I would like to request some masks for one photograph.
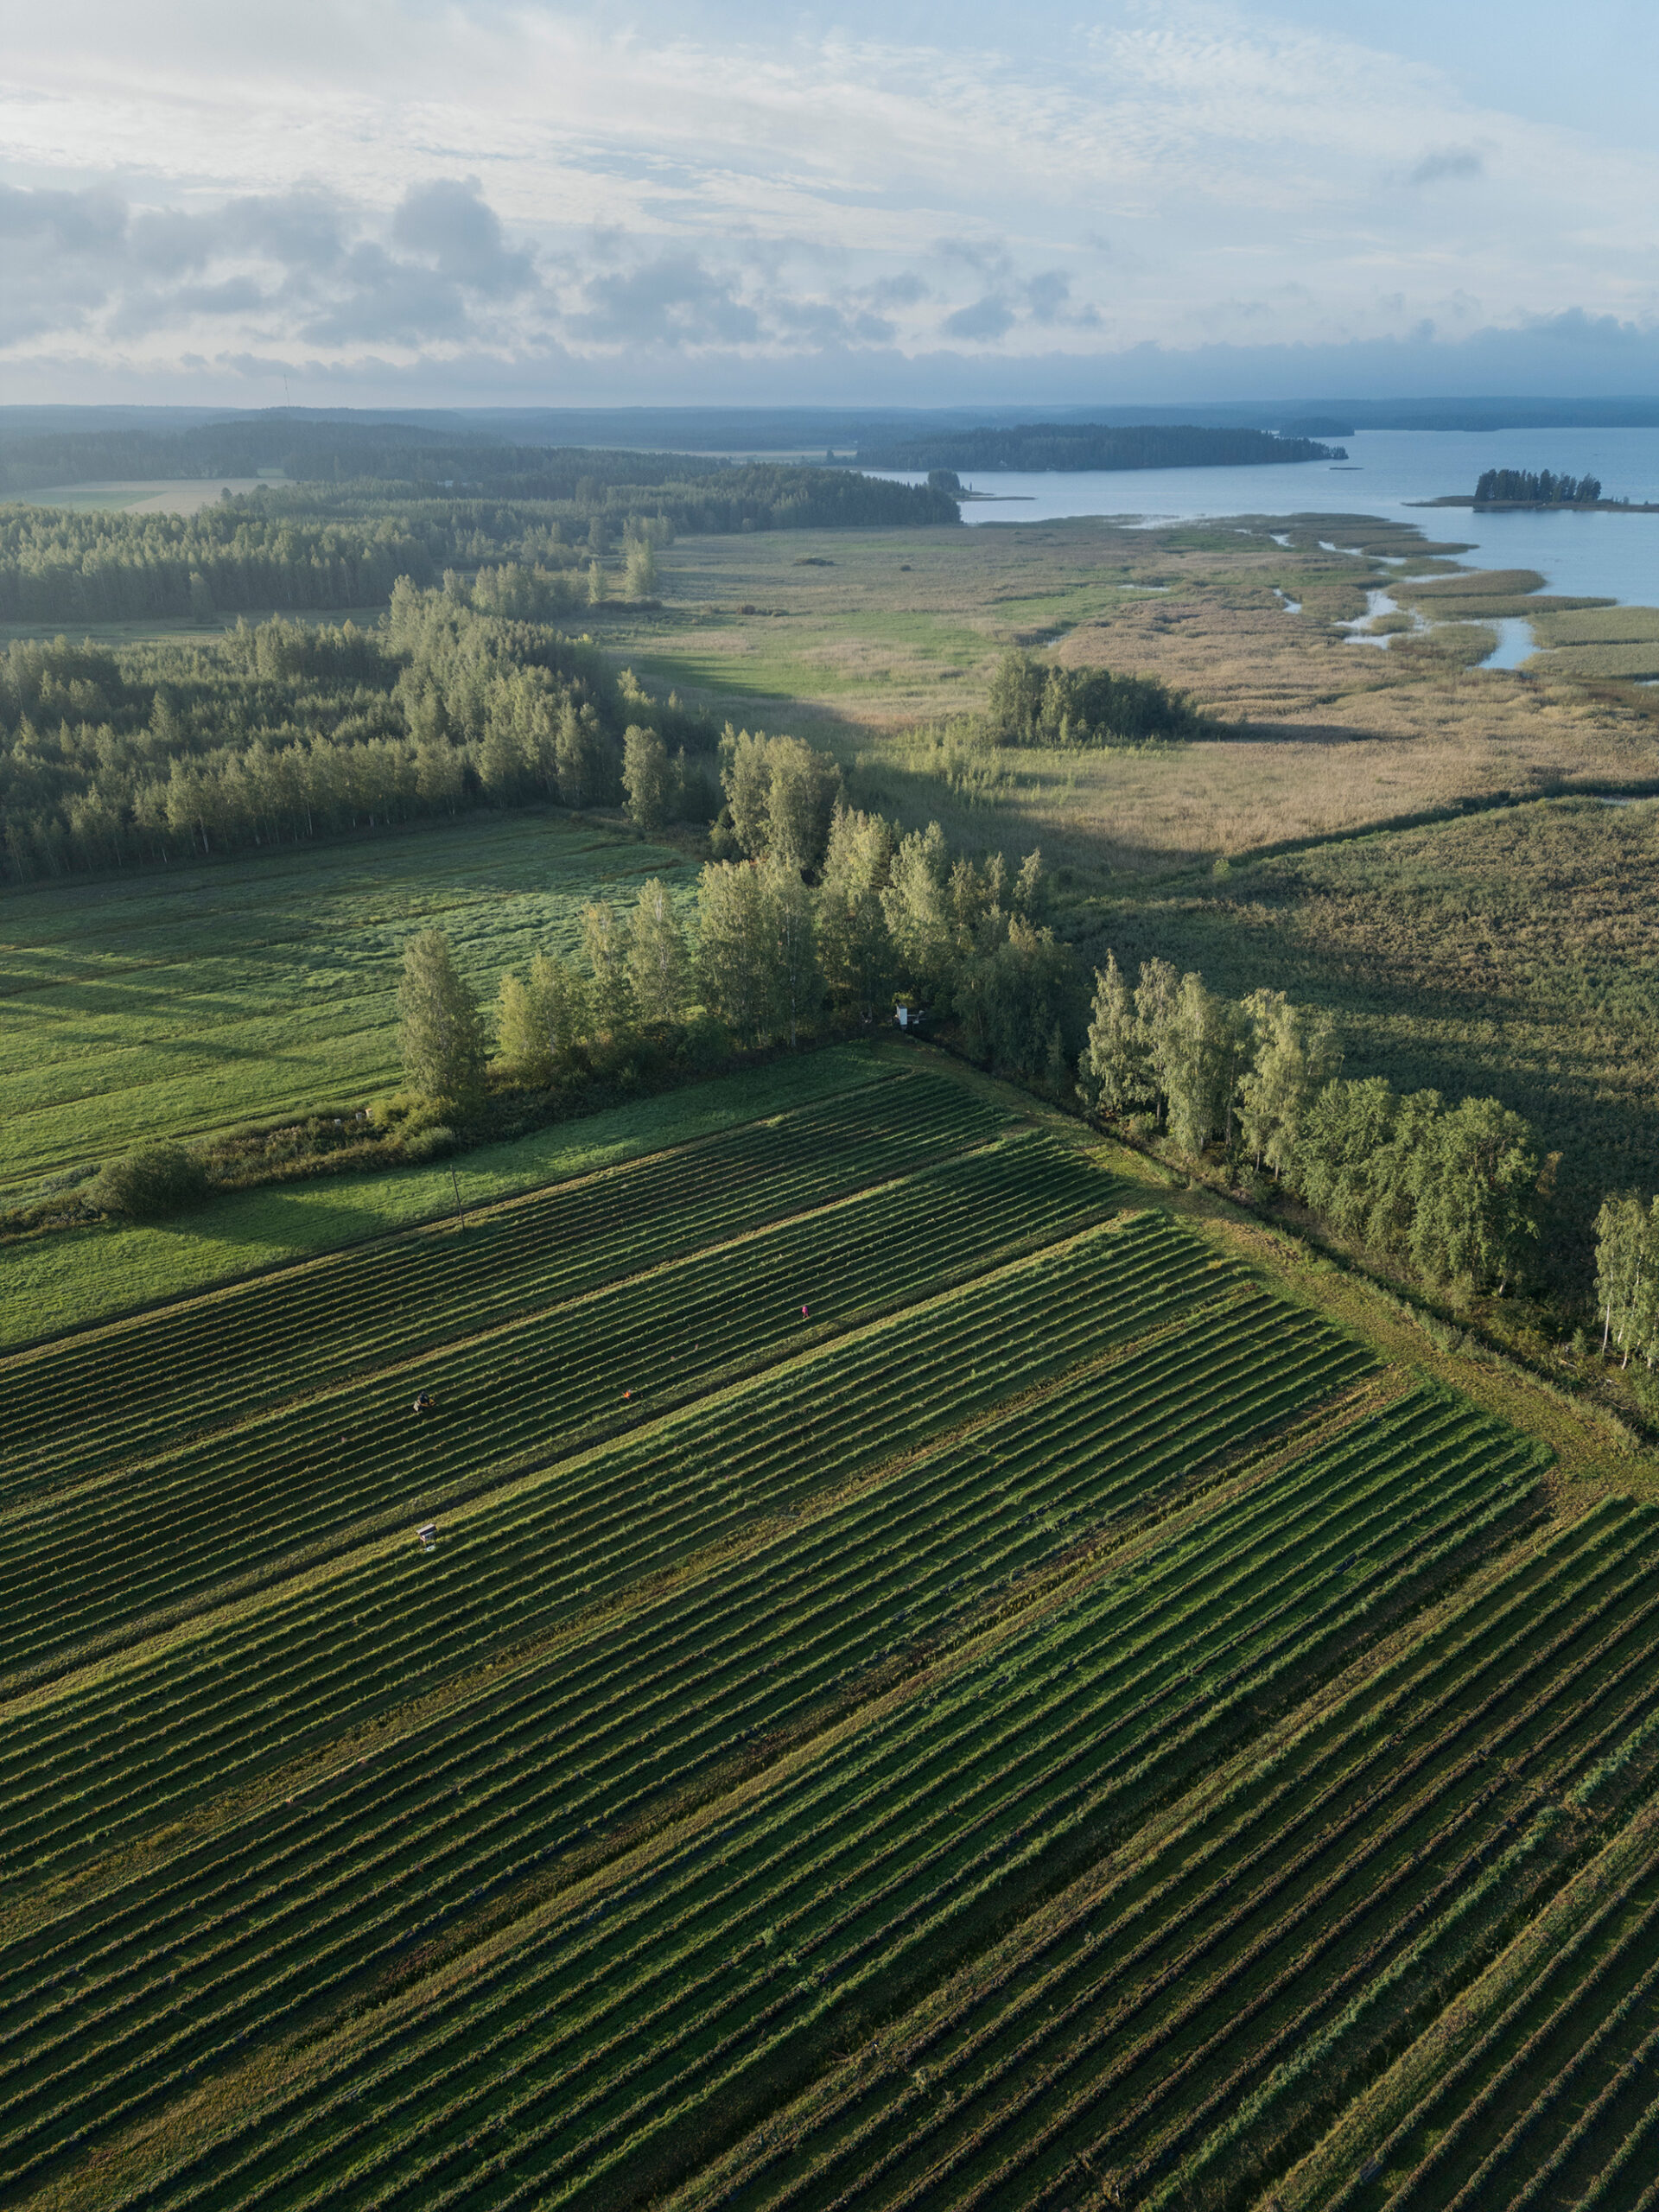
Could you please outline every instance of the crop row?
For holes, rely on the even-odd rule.
[[[953,1084],[918,1077],[874,1084],[847,1097],[613,1170],[472,1217],[463,1235],[447,1224],[254,1280],[220,1297],[176,1306],[0,1365],[0,1416],[9,1437],[7,1496],[51,1474],[86,1471],[166,1435],[178,1436],[328,1377],[341,1377],[712,1243],[993,1137],[1007,1119]]]
[[[906,1706],[733,1816],[389,2031],[306,2089],[278,2126],[213,2148],[212,2175],[186,2173],[146,2203],[299,2207],[333,2194],[346,2203],[559,2202],[618,2176],[626,2195],[658,2185],[682,2130],[702,2139],[804,2064],[861,2005],[937,1982],[995,1922],[1040,1893],[1071,1853],[1091,1850],[1247,1731],[1269,1677],[1319,1669],[1353,1615],[1527,1486],[1526,1453],[1459,1411],[1420,1398],[1369,1432],[1300,1460],[960,1673],[925,1703]]]
[[[215,1862],[162,1883],[153,1899],[111,1898],[127,1924],[82,1916],[57,1945],[34,1945],[0,1993],[15,2025],[0,2045],[12,2157],[40,2133],[99,2122],[121,2107],[124,2069],[181,2066],[231,2031],[278,2015],[300,1987],[314,1996],[429,1932],[434,1917],[505,1885],[597,1827],[612,1825],[754,1738],[772,1732],[918,1631],[935,1630],[1015,1577],[1237,1446],[1357,1363],[1351,1347],[1265,1303],[1251,1321],[1230,1311],[1181,1346],[1171,1341],[1003,1418],[848,1503],[830,1525],[782,1538],[706,1591],[690,1592],[688,1619],[664,1605],[584,1656],[575,1650],[518,1688],[514,1701],[397,1747],[327,1803],[281,1812]],[[74,1977],[51,1993],[42,1977]]]
[[[1156,1325],[1170,1288],[1176,1306],[1234,1280],[1191,1236],[1147,1217],[1084,1236],[831,1344],[798,1362],[513,1486],[448,1522],[437,1553],[378,1548],[153,1655],[139,1655],[88,1687],[16,1713],[0,1750],[0,1843],[9,1854],[85,1848],[160,1816],[183,1741],[211,1738],[217,1779],[247,1778],[394,1694],[401,1697],[529,1636],[547,1633],[595,1605],[824,1491],[862,1477],[895,1456]]]
[[[1069,2201],[1080,2185],[1116,2190],[1120,2201],[1150,2204],[1184,2196],[1211,2134],[1226,2139],[1223,2175],[1258,2172],[1284,2129],[1357,2063],[1384,2022],[1365,2000],[1399,1954],[1416,1947],[1417,1986],[1432,1986],[1446,1960],[1423,1955],[1423,1929],[1437,1929],[1455,1962],[1469,1895],[1505,1850],[1516,1821],[1575,1759],[1559,1722],[1602,1694],[1611,1645],[1643,1641],[1659,1590],[1649,1558],[1650,1516],[1596,1516],[1427,1638],[1433,1663],[1385,1669],[1318,1726],[1296,1730],[1141,1859],[1124,1851],[1030,1938],[1016,1938],[883,2055],[760,2134],[725,2177],[686,2194],[688,2205],[1039,2204]],[[1296,2080],[1300,2057],[1339,2022],[1346,2031],[1322,2046],[1316,2081]],[[1251,2130],[1230,2125],[1254,2098]]]
[[[121,1635],[122,1624],[202,1598],[240,1572],[275,1578],[296,1548],[360,1540],[376,1515],[416,1521],[533,1459],[551,1457],[601,1417],[645,1417],[728,1365],[778,1357],[807,1329],[845,1322],[862,1306],[900,1305],[1011,1243],[1059,1236],[1110,1210],[1118,1186],[1073,1153],[1035,1136],[978,1152],[925,1176],[661,1268],[646,1278],[496,1329],[415,1367],[376,1374],[175,1451],[146,1467],[10,1516],[0,1530],[0,1671]],[[437,1413],[416,1421],[410,1400],[423,1386],[436,1393]]]
[[[1410,2107],[1381,2147],[1393,2177],[1387,2190],[1354,2177],[1334,2201],[1347,2209],[1386,2201],[1402,2207],[1447,2207],[1499,2202],[1516,2208],[1565,2189],[1566,2201],[1580,2202],[1647,2105],[1647,2092],[1634,2077],[1633,2053],[1659,2045],[1659,1834],[1649,1826],[1641,1855],[1513,1998]]]

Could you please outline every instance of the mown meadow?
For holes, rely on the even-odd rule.
[[[533,951],[575,945],[584,903],[631,897],[647,876],[690,877],[683,855],[609,826],[576,827],[556,811],[478,815],[404,834],[239,856],[233,865],[210,863],[10,892],[0,907],[0,997],[10,1047],[0,1078],[0,1187],[18,1188],[147,1139],[200,1137],[287,1113],[351,1110],[398,1080],[396,984],[404,942],[421,926],[443,926],[472,984],[488,997],[505,969],[526,965]]]

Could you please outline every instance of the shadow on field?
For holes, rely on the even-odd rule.
[[[296,1252],[309,1252],[360,1241],[384,1232],[386,1225],[360,1208],[276,1191],[230,1198],[215,1205],[156,1226],[186,1234],[204,1243],[229,1248],[281,1246]]]

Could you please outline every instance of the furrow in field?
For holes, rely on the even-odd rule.
[[[851,2069],[845,2087],[777,2129],[779,2148],[759,2143],[707,2196],[694,2189],[685,2201],[749,2204],[1021,2203],[1065,2200],[1066,2186],[1112,2187],[1148,2202],[1156,2171],[1136,2162],[1137,2139],[1161,2163],[1181,2139],[1158,2124],[1166,2087],[1185,2103],[1178,2129],[1204,2125],[1205,2105],[1239,2097],[1276,2047],[1295,2050],[1319,2011],[1386,1970],[1390,1948],[1408,1943],[1438,1885],[1445,1899],[1446,1853],[1461,1829],[1464,1864],[1478,1868],[1507,1834],[1503,1799],[1526,1785],[1526,1761],[1552,1735],[1556,1707],[1581,1694],[1606,1636],[1638,1634],[1656,1597],[1642,1516],[1631,1516],[1629,1549],[1609,1558],[1603,1529],[1582,1552],[1554,1550],[1548,1577],[1521,1581],[1499,1615],[1483,1597],[1459,1638],[1437,1637],[1441,1664],[1395,1708],[1396,1685],[1356,1692],[1333,1737],[1324,1724],[1306,1734],[1296,1757],[1318,1750],[1336,1777],[1307,1798],[1319,1771],[1275,1755],[1259,1778],[1230,1793],[1244,1816],[1212,1859],[1210,1906],[1141,1875],[1145,1950],[1135,1952],[1135,1870],[1118,1876],[1079,1921],[1065,1915],[1029,1955],[1016,1941],[976,1999],[972,1977],[906,2035],[878,2070]],[[1262,2144],[1245,2136],[1228,2154],[1254,2168]],[[1378,1725],[1389,1711],[1410,1726],[1404,1738]],[[1212,1808],[1185,1844],[1188,1853],[1219,1814]],[[1545,1657],[1534,1633],[1554,1624]],[[917,2069],[927,2072],[927,2094],[915,2094]],[[1509,1623],[1500,1649],[1485,1639]]]
[[[810,1355],[792,1366],[519,1484],[451,1521],[437,1554],[374,1548],[302,1587],[114,1667],[83,1688],[73,1681],[14,1705],[0,1758],[0,1844],[16,1866],[69,1846],[78,1853],[154,1820],[166,1798],[129,1780],[146,1766],[175,1772],[185,1742],[211,1747],[218,1783],[291,1758],[315,1737],[612,1601],[644,1574],[658,1574],[833,1488],[1141,1332],[1165,1290],[1223,1289],[1230,1278],[1196,1241],[1155,1223],[1130,1222],[1007,1269]],[[975,1362],[984,1326],[1011,1299],[1021,1310],[988,1365]],[[882,1422],[869,1421],[870,1393],[880,1391]],[[1259,1314],[1273,1309],[1255,1294],[1240,1293]]]
[[[331,1378],[346,1376],[535,1306],[641,1268],[997,1135],[1008,1118],[950,1083],[915,1076],[883,1081],[824,1106],[813,1106],[501,1205],[473,1217],[464,1236],[448,1224],[257,1279],[216,1295],[79,1336],[0,1363],[0,1412],[10,1444],[4,1496],[18,1495],[48,1478],[86,1471]]]
[[[594,1806],[578,1790],[565,1819],[592,1812],[575,1834],[629,1807],[645,1783],[637,1770],[641,1758],[656,1764],[655,1787],[677,1776],[673,1758],[717,1756],[732,1739],[775,1727],[803,1695],[880,1656],[899,1612],[943,1624],[1018,1573],[1074,1541],[1074,1530],[1181,1478],[1353,1370],[1352,1351],[1311,1324],[1303,1337],[1282,1310],[1247,1329],[1230,1317],[1201,1347],[1168,1346],[1144,1378],[1120,1364],[1109,1371],[1106,1391],[1076,1406],[1069,1449],[1047,1435],[1041,1402],[1007,1427],[971,1440],[969,1465],[938,1467],[937,1490],[906,1516],[909,1484],[883,1517],[862,1500],[861,1571],[839,1609],[821,1609],[817,1679],[791,1680],[816,1654],[798,1613],[776,1622],[768,1664],[739,1661],[747,1706],[710,1716],[710,1685],[697,1678],[673,1685],[667,1712],[657,1712],[626,1681],[618,1691],[623,1709],[645,1707],[632,1759],[613,1726],[605,1738],[598,1777],[612,1776],[609,1804]],[[67,2044],[35,2012],[21,2072],[10,2074],[7,2162],[40,2136],[122,2110],[108,2068],[128,2045],[153,2069],[186,2064],[189,2052],[221,2045],[234,2020],[257,2019],[363,1966],[407,1936],[404,1894],[412,1885],[427,1904],[476,1897],[491,1882],[528,1871],[549,1843],[548,1815],[590,1773],[601,1745],[578,1738],[564,1764],[526,1776],[511,1758],[479,1777],[467,1804],[445,1804],[438,1775],[416,1786],[412,1827],[390,1818],[365,1834],[362,1808],[353,1807],[304,1876],[257,1856],[243,1879],[262,1885],[255,1899],[226,1895],[221,1866],[198,1936],[174,1953],[153,1925],[136,1929],[139,1980],[166,1999],[156,2017],[154,1993],[135,2010],[124,1969],[91,1923],[76,1946],[99,1981],[74,1980],[81,2017],[107,1982],[107,2009]],[[1020,1445],[1048,1471],[1012,1495],[987,1478],[1001,1466],[1018,1477]],[[788,1561],[757,1561],[751,1603],[766,1602]],[[813,1608],[821,1573],[807,1572],[798,1603]],[[68,1952],[49,1951],[58,1973],[70,1970]],[[763,1627],[750,1629],[752,1654],[766,1640]],[[585,1685],[577,1716],[592,1703]]]
[[[897,1307],[1013,1245],[1061,1235],[1110,1211],[1116,1185],[1076,1155],[1034,1138],[979,1153],[902,1185],[661,1269],[647,1280],[508,1324],[411,1367],[383,1371],[72,1494],[29,1502],[0,1532],[0,1666],[11,1672],[126,1643],[239,1576],[277,1580],[297,1548],[315,1559],[373,1532],[378,1521],[416,1522],[580,1440],[583,1427],[616,1412],[625,1376],[640,1420],[728,1368],[762,1365],[787,1351],[804,1330],[849,1325],[862,1308]],[[422,1421],[410,1413],[415,1390],[432,1386],[438,1412]]]
[[[1053,1879],[1053,1867],[1178,1787],[1200,1743],[1247,1731],[1269,1680],[1319,1661],[1391,1584],[1526,1485],[1525,1456],[1454,1410],[1419,1399],[1363,1443],[1351,1437],[1289,1465],[1187,1534],[1009,1641],[930,1697],[836,1748],[835,1757],[664,1859],[593,1910],[498,1961],[488,1984],[467,1983],[340,2063],[283,2113],[135,2203],[296,2206],[343,2189],[346,2203],[505,2203],[573,2202],[613,2180],[628,2194],[659,2183],[668,2142],[726,2125],[830,2041],[865,1991],[891,1996],[944,1975],[960,1946]]]

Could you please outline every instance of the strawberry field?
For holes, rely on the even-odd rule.
[[[857,1090],[495,1207],[120,1321],[0,1362],[7,1452],[0,1554],[0,2197],[46,2209],[912,2207],[1619,2205],[1646,2202],[1659,2111],[1647,2074],[1658,2045],[1659,1515],[1622,1495],[1564,1502],[1540,1443],[1325,1318],[1133,1163],[918,1060]]]

